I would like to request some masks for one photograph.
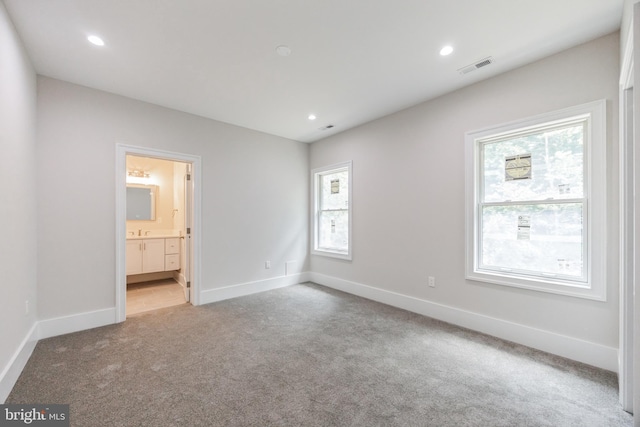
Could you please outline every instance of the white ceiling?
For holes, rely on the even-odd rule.
[[[39,74],[79,84],[303,142],[311,142],[345,130],[617,30],[620,25],[624,0],[186,0],[3,0]],[[456,70],[491,55],[495,63],[463,76]],[[102,48],[87,42],[89,34],[98,34],[107,44]],[[456,49],[450,56],[441,57],[438,50],[447,43]],[[275,51],[278,45],[288,45],[293,53],[284,58]],[[310,112],[318,116],[314,122],[307,119]],[[330,130],[318,130],[329,124],[336,126]]]

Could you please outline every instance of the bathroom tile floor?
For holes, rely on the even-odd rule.
[[[166,307],[182,304],[186,302],[183,291],[182,286],[172,279],[159,280],[132,284],[127,284],[127,291],[126,314],[128,316],[144,312]]]

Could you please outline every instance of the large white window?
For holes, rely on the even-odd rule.
[[[466,134],[467,177],[467,279],[601,300],[606,298],[605,258],[606,254],[606,156],[605,101],[600,101],[470,133]]]
[[[313,199],[314,203],[313,220],[312,253],[351,260],[351,210],[350,206],[351,196],[351,161],[327,167],[312,170]]]

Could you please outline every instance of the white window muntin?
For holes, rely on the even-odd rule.
[[[312,235],[312,253],[318,255],[322,255],[336,258],[352,260],[352,245],[351,241],[352,231],[351,221],[352,215],[352,162],[349,161],[325,167],[314,169],[312,175],[313,212],[312,217],[313,230]],[[339,187],[347,191],[347,202],[345,206],[337,207],[327,207],[322,204],[323,187],[322,182],[323,177],[334,175],[341,173],[346,173],[347,181],[347,185]],[[346,245],[340,245],[322,244],[327,240],[322,238],[322,233],[332,231],[322,228],[322,215],[330,215],[334,213],[340,214],[344,213],[346,217]]]
[[[486,282],[604,301],[606,296],[606,101],[602,100],[510,123],[472,132],[466,133],[466,169],[467,173],[466,192],[467,205],[466,214],[466,277],[471,280]],[[563,204],[575,201],[582,203],[584,223],[583,232],[583,259],[585,276],[577,280],[559,275],[531,275],[529,271],[482,268],[482,259],[478,256],[482,237],[481,206],[484,196],[481,192],[483,185],[481,143],[503,140],[514,136],[530,134],[585,121],[583,177],[583,196],[574,200],[568,198],[553,200],[555,204]],[[543,199],[542,201],[531,201],[532,204],[550,203]]]

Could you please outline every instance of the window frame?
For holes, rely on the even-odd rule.
[[[466,276],[468,280],[571,296],[606,302],[606,227],[607,221],[606,202],[607,198],[606,163],[606,100],[597,101],[465,133],[466,207],[466,263]],[[568,122],[584,116],[587,120],[584,143],[583,220],[586,224],[583,234],[585,249],[586,281],[539,275],[524,274],[517,272],[483,268],[479,266],[481,257],[480,248],[482,228],[481,212],[483,173],[481,144],[513,134],[533,131],[538,128],[543,129],[557,123]]]
[[[352,161],[348,161],[314,169],[311,172],[311,181],[312,189],[311,189],[313,208],[311,222],[313,224],[311,240],[311,254],[352,261],[352,210],[353,202],[352,198],[353,194],[352,190],[353,186]],[[319,247],[319,230],[320,224],[319,220],[321,207],[320,202],[321,192],[319,188],[321,176],[339,172],[346,171],[348,176],[348,206],[347,211],[348,215],[348,232],[347,251],[342,251]]]

